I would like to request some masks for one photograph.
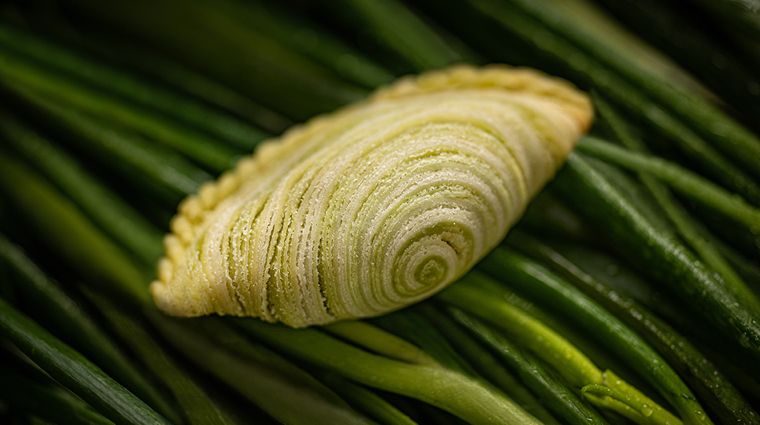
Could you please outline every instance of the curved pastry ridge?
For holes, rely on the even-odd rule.
[[[242,159],[235,168],[182,202],[165,241],[166,253],[151,291],[160,310],[179,317],[212,314],[251,316],[296,327],[330,323],[338,320],[381,315],[429,297],[467,272],[473,265],[502,240],[511,226],[518,220],[531,198],[550,180],[593,119],[589,99],[566,82],[530,70],[496,66],[481,68],[460,66],[406,78],[375,92],[365,101],[313,119],[260,146],[253,156]]]

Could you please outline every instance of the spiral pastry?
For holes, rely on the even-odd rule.
[[[399,81],[374,93],[365,101],[312,120],[259,147],[253,156],[241,160],[235,168],[182,202],[165,239],[165,253],[150,289],[160,310],[174,316],[224,315],[251,316],[296,327],[331,323],[337,320],[381,315],[425,299],[460,277],[504,238],[509,228],[518,220],[532,196],[553,176],[591,121],[592,111],[588,98],[566,82],[526,69],[493,66],[484,68],[457,67]]]

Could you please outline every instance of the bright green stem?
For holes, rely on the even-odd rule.
[[[602,373],[585,354],[581,352],[564,338],[544,324],[521,310],[482,290],[480,281],[488,279],[478,272],[471,272],[439,294],[438,298],[467,312],[487,321],[503,330],[519,345],[527,348],[537,356],[555,367],[570,385],[579,388],[590,383],[599,383],[602,379]]]
[[[680,424],[681,421],[673,417],[666,411],[657,411],[647,404],[639,402],[624,389],[618,389],[606,386],[595,384],[584,386],[581,390],[584,396],[596,406],[606,408],[614,411],[641,425],[676,424]]]
[[[705,262],[721,275],[728,286],[743,299],[750,303],[754,304],[756,310],[760,312],[760,301],[721,253],[715,242],[714,238],[704,226],[690,215],[671,194],[667,187],[650,174],[646,173],[639,173],[639,178],[679,232]],[[648,150],[642,141],[633,134],[625,120],[603,99],[599,96],[594,96],[594,101],[600,114],[610,126],[618,139],[630,150],[647,154]]]
[[[6,155],[0,151],[0,191],[12,204],[26,223],[34,230],[39,240],[50,249],[58,254],[89,283],[100,287],[107,291],[117,291],[127,300],[139,303],[151,303],[147,285],[141,273],[130,261],[126,253],[116,246],[99,230],[67,199],[32,171]]]
[[[703,409],[690,390],[661,356],[654,351],[643,339],[610,313],[572,286],[541,265],[512,251],[498,247],[481,262],[482,267],[494,276],[509,276],[507,284],[534,300],[540,300],[542,305],[555,311],[586,329],[645,378],[659,391],[661,395],[677,409],[686,424],[712,424]]]
[[[382,330],[365,322],[357,321],[345,321],[331,324],[324,327],[323,329],[334,335],[363,347],[378,354],[394,359],[415,364],[432,364],[436,362],[424,351],[403,339]]]
[[[584,136],[579,142],[578,149],[604,160],[637,172],[646,172],[661,180],[676,190],[730,217],[747,226],[752,233],[760,233],[760,211],[740,198],[692,172],[669,161],[660,158],[631,151],[589,136]]]
[[[639,391],[621,379],[610,370],[604,371],[604,385],[611,389],[613,393],[617,395],[618,405],[626,405],[639,412],[648,419],[647,424],[656,425],[681,425],[682,421],[671,414],[671,413],[649,400]]]
[[[607,373],[600,370],[581,352],[568,341],[544,324],[517,308],[503,301],[501,297],[497,297],[478,288],[482,285],[479,281],[488,279],[476,272],[471,272],[439,295],[441,299],[487,321],[505,331],[519,345],[526,347],[535,355],[554,367],[572,387],[579,388],[591,383],[621,386],[629,389],[628,393],[636,398],[637,402],[648,404],[659,411],[665,410],[640,392],[618,378],[611,381],[606,378]],[[662,424],[681,424],[677,419],[671,418],[676,421],[662,422]]]
[[[524,409],[546,425],[559,425],[559,421],[555,419],[552,415],[534,395],[482,345],[466,332],[459,327],[453,320],[428,303],[419,306],[423,313],[456,348],[472,365],[478,372],[482,376],[503,391]]]
[[[587,357],[598,369],[611,369],[625,374],[635,380],[635,372],[616,356],[609,353],[604,344],[596,341],[587,334],[583,328],[573,327],[571,323],[558,316],[549,313],[537,304],[526,299],[506,288],[503,284],[480,273],[472,272],[477,278],[477,289],[486,292],[492,297],[497,298],[513,307],[522,311],[563,337],[573,346]],[[636,387],[644,387],[646,384],[640,380],[635,381]],[[522,233],[517,229],[510,230],[510,236]]]
[[[29,127],[0,110],[0,131],[15,148],[36,165],[37,170],[46,175],[89,215],[100,228],[148,264],[154,265],[162,255],[161,242],[163,236],[161,232],[149,223],[125,202],[81,167],[74,158],[54,146]]]
[[[224,171],[234,166],[238,154],[226,147],[221,143],[196,130],[160,117],[147,109],[125,101],[115,96],[93,88],[63,74],[46,69],[5,49],[0,48],[0,73],[9,85],[21,85],[93,114],[134,128],[156,140],[182,152],[191,158],[217,172]]]
[[[607,421],[603,418],[592,408],[583,402],[575,392],[541,363],[537,358],[519,348],[515,344],[491,327],[462,311],[453,307],[448,307],[449,313],[454,320],[476,338],[484,344],[506,365],[520,376],[521,381],[533,391],[551,411],[569,425],[607,425]]]
[[[528,14],[544,24],[606,66],[635,85],[637,89],[657,102],[657,104],[674,112],[687,126],[700,134],[715,146],[743,165],[756,176],[760,175],[760,141],[757,137],[726,114],[688,90],[672,84],[664,78],[643,68],[634,57],[630,57],[614,48],[580,24],[568,19],[568,15],[547,6],[544,2],[532,0],[509,0]]]
[[[591,275],[588,269],[589,263],[580,263],[578,259],[589,259],[589,253],[579,249],[578,245],[550,245],[523,233],[513,231],[508,239],[511,245],[552,268],[577,287],[627,324],[657,350],[679,374],[705,405],[713,412],[718,420],[725,422],[739,422],[749,424],[760,424],[760,418],[727,377],[688,340],[678,333],[667,323],[621,291],[609,286],[598,278]]]
[[[271,372],[276,371],[291,385],[302,391],[310,389],[328,402],[348,408],[349,405],[358,411],[383,424],[412,425],[416,422],[369,389],[340,377],[335,373],[312,367],[307,373],[270,349],[246,338],[230,327],[221,319],[203,319],[195,322],[194,328],[199,330],[217,346],[241,359],[261,365]],[[364,328],[372,333],[371,325]]]
[[[438,407],[474,424],[487,424],[497,422],[509,424],[537,424],[536,420],[511,402],[486,388],[481,384],[459,373],[450,371],[436,364],[418,364],[408,363],[373,354],[337,340],[315,329],[293,329],[249,319],[235,319],[235,323],[253,335],[292,355],[319,366],[333,370],[348,378],[368,386],[418,399]]]
[[[382,424],[387,425],[416,425],[417,423],[390,403],[369,389],[342,378],[335,374],[326,373],[319,378],[324,383],[359,411]]]
[[[305,385],[265,363],[253,361],[250,357],[242,358],[203,337],[189,328],[194,323],[168,318],[157,313],[148,315],[152,322],[170,344],[179,350],[190,360],[198,366],[206,370],[236,390],[280,422],[297,425],[345,424],[362,425],[369,425],[369,421],[352,411],[340,400],[331,399],[316,391],[310,385]]]
[[[119,384],[114,381],[83,356],[50,334],[34,322],[0,298],[0,333],[57,381],[68,388],[102,414],[116,423],[141,425],[148,424],[169,424],[166,420]]]

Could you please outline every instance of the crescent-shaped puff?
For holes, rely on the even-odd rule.
[[[566,82],[532,70],[497,66],[479,68],[461,66],[402,79],[373,93],[367,100],[313,119],[260,146],[252,156],[241,159],[236,167],[182,202],[165,239],[165,256],[159,264],[158,278],[150,287],[159,310],[174,316],[224,315],[251,316],[296,327],[331,323],[337,320],[381,315],[425,299],[460,277],[504,238],[509,228],[518,220],[532,197],[552,178],[592,119],[592,108],[588,97]]]

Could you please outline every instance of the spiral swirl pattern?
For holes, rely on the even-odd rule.
[[[589,99],[565,82],[528,70],[500,66],[480,69],[460,67],[404,79],[373,94],[367,101],[312,120],[261,146],[253,156],[241,160],[237,167],[183,202],[165,240],[166,256],[159,265],[158,279],[150,287],[160,310],[178,316],[195,316],[213,313],[256,317],[297,327],[329,323],[340,319],[376,316],[427,298],[461,276],[501,240],[523,212],[531,197],[552,177],[592,118]]]

